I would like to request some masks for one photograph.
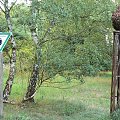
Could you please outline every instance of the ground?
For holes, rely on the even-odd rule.
[[[110,96],[111,78],[111,74],[109,71],[107,74],[105,73],[100,74],[96,77],[85,77],[84,79],[85,83],[81,84],[81,83],[77,86],[67,89],[61,89],[50,87],[41,87],[37,93],[35,99],[35,103],[30,104],[25,104],[19,103],[21,102],[24,95],[27,84],[24,80],[25,80],[25,76],[21,77],[20,78],[21,75],[16,78],[14,84],[11,97],[10,96],[11,101],[13,99],[15,103],[14,105],[8,104],[4,104],[4,116],[3,120],[111,120],[110,115]],[[73,83],[63,83],[66,85],[63,85],[69,87],[73,85],[74,85],[78,82],[76,81],[71,82]],[[55,78],[59,81],[62,81],[63,79],[62,77],[58,76]],[[45,84],[42,86],[46,86],[46,82]],[[120,119],[115,119],[118,120]]]

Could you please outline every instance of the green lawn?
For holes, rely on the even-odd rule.
[[[35,97],[35,103],[31,104],[21,104],[22,99],[25,93],[28,78],[19,74],[19,76],[15,78],[13,89],[11,94],[10,99],[15,101],[15,105],[8,104],[4,104],[4,116],[3,120],[110,120],[109,112],[110,106],[110,94],[111,74],[109,73],[105,74],[101,74],[100,76],[94,77],[84,77],[85,83],[83,84],[78,83],[80,82],[74,81],[70,83],[63,83],[60,85],[64,88],[79,84],[79,85],[69,89],[60,89],[51,87],[42,87],[47,85],[52,86],[51,82],[50,85],[46,83],[40,88]],[[63,81],[64,78],[57,76],[55,81]],[[59,85],[53,85],[55,86],[59,87]],[[6,76],[3,77],[6,78]],[[118,120],[120,119],[115,119]]]

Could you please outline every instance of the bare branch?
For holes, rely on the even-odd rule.
[[[68,38],[69,36],[64,34],[64,35],[56,37],[54,37],[50,40],[51,39],[47,39],[45,40],[40,42],[40,46],[41,45],[49,41],[62,40],[64,40]],[[78,33],[76,33],[79,34],[79,35],[85,32],[88,28],[83,28],[85,29],[81,29],[83,30]],[[76,34],[72,34],[74,35],[73,36],[76,35]],[[83,37],[85,36],[80,36]],[[71,36],[71,37],[72,37],[72,36]]]
[[[4,2],[0,0],[0,4],[4,6]],[[4,14],[5,12],[1,6],[0,7],[1,10]]]
[[[4,4],[4,2],[0,0],[0,2],[3,6]]]
[[[51,86],[40,86],[43,87],[50,87],[60,89],[70,89],[76,87],[80,85],[82,85],[82,82],[81,84],[73,85],[69,87],[63,87]]]
[[[17,0],[14,2],[13,2],[10,8],[10,11],[12,9],[15,4],[16,4]]]
[[[5,11],[4,12],[6,15],[6,11],[10,11],[8,7],[8,0],[4,1],[3,0],[1,1],[0,2],[4,7]]]
[[[65,83],[65,81],[57,82],[45,81],[44,82],[51,84],[56,84]]]
[[[5,12],[1,6],[0,7],[1,10],[4,14]]]
[[[62,38],[62,40],[68,37],[64,36],[59,36],[55,38],[50,39],[52,40],[48,39],[43,41],[39,44],[41,45],[49,41],[61,40]]]
[[[42,39],[41,38],[42,43],[50,32],[53,27],[54,27],[55,23],[55,19],[53,17],[53,19],[50,23],[50,25],[48,29],[46,31]],[[42,44],[40,43],[39,41],[38,45]]]

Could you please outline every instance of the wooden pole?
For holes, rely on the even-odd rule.
[[[116,35],[114,31],[114,35],[113,33],[114,37],[113,42],[113,52],[112,65],[112,76],[111,89],[111,100],[110,109],[110,113],[112,113],[115,109],[115,92],[116,84],[115,86],[116,80],[116,63],[117,59],[116,61],[117,57],[116,58],[117,54],[117,48]]]
[[[3,88],[2,90],[3,82],[3,61],[2,52],[0,52],[0,119],[3,115]]]
[[[110,109],[110,113],[114,112],[116,109],[120,107],[120,31],[115,31],[114,33],[113,48],[113,55],[112,70],[112,75],[111,90],[111,100]]]
[[[120,35],[119,33],[118,42],[118,73],[117,86],[117,108],[120,108]]]

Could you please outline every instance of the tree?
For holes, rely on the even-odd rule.
[[[111,29],[110,20],[112,1],[104,1],[98,2],[94,0],[89,2],[87,1],[54,1],[46,0],[38,2],[39,1],[32,1],[32,8],[34,8],[34,14],[31,15],[36,22],[32,21],[31,34],[34,30],[33,36],[37,34],[37,40],[39,44],[37,44],[36,49],[37,53],[40,52],[39,56],[40,61],[35,56],[39,62],[39,70],[37,69],[35,70],[39,71],[39,77],[37,71],[35,75],[37,79],[33,79],[29,81],[29,86],[34,85],[33,92],[28,98],[32,98],[32,102],[36,91],[38,87],[40,87],[43,82],[54,77],[57,74],[61,75],[69,79],[73,77],[80,78],[82,74],[89,75],[94,75],[97,71],[110,69],[109,65],[110,67],[111,62],[106,62],[110,60],[111,55],[110,52],[104,52],[108,49],[108,44],[106,40],[106,34],[110,31],[107,31]],[[102,44],[106,43],[104,47],[105,47],[104,51],[101,50]],[[48,28],[45,33],[43,32],[46,26]],[[86,52],[83,52],[82,48],[84,48]],[[98,11],[93,11],[94,8]],[[102,9],[98,7],[101,5]],[[82,49],[78,49],[80,46]],[[91,48],[94,48],[92,52]],[[79,50],[82,52],[79,54]],[[105,56],[108,56],[109,60]],[[88,57],[83,60],[84,57]],[[42,39],[40,37],[43,35]],[[28,100],[27,98],[26,96],[26,100]],[[110,45],[111,47],[111,41]],[[85,62],[88,61],[88,63]],[[84,60],[84,65],[83,63]]]
[[[39,16],[38,10],[34,4],[38,3],[38,1],[32,1],[31,12],[31,16],[32,14],[29,24],[30,30],[32,37],[32,38],[36,45],[35,63],[33,66],[33,69],[29,83],[26,94],[23,100],[24,101],[34,101],[34,96],[36,92],[38,86],[39,88],[40,86],[43,82],[44,81],[49,79],[56,75],[57,73],[61,71],[61,70],[57,68],[57,70],[56,72],[54,68],[52,71],[51,66],[52,67],[54,66],[44,62],[47,61],[42,58],[44,58],[44,54],[43,56],[41,52],[43,47],[45,49],[46,49],[44,45],[44,44],[48,45],[46,44],[47,40],[46,42],[46,37],[50,34],[51,30],[54,27],[55,23],[54,15],[53,18],[50,22],[50,26],[49,24],[48,28],[45,33],[41,39],[38,39],[37,33],[36,29],[37,31],[36,21],[37,21],[36,17],[37,13]],[[44,74],[46,74],[47,78],[44,78]],[[40,69],[40,74],[39,71],[39,67]],[[41,75],[39,78],[39,74]],[[51,72],[49,71],[51,69]],[[51,68],[47,68],[49,67],[50,67]],[[46,69],[50,69],[48,70]],[[49,43],[49,40],[48,41]],[[45,55],[45,52],[44,53]]]
[[[10,58],[10,69],[8,78],[6,82],[6,85],[3,92],[3,97],[4,101],[7,101],[9,96],[11,92],[13,82],[15,74],[15,70],[16,56],[16,45],[13,34],[12,33],[11,39],[11,43],[12,49],[11,54],[9,60]],[[12,25],[11,21],[10,12],[14,5],[15,5],[16,1],[9,7],[8,2],[8,0],[4,0],[4,1],[1,0],[0,2],[4,7],[4,9],[1,8],[3,7],[0,7],[3,12],[4,12],[6,21],[7,23],[8,30],[9,32],[13,32]]]
[[[41,47],[38,42],[39,42],[38,35],[37,37],[36,24],[36,10],[33,6],[34,2],[38,2],[36,1],[32,1],[31,7],[30,11],[31,9],[31,20],[29,22],[29,27],[31,34],[33,40],[36,46],[35,57],[35,63],[33,65],[32,73],[29,81],[29,85],[28,85],[26,94],[23,100],[23,102],[26,101],[34,102],[34,95],[36,91],[36,85],[39,78],[39,68],[41,53]],[[38,51],[39,49],[39,53]]]
[[[111,15],[111,11],[113,10],[113,2],[109,1],[100,0],[99,2],[95,0],[91,1],[84,0],[65,0],[67,1],[61,0],[56,1],[54,0],[46,0],[42,1],[34,0],[31,2],[31,6],[21,5],[17,5],[16,9],[14,13],[14,18],[16,22],[14,26],[17,26],[15,33],[15,37],[21,39],[19,43],[23,42],[24,46],[28,49],[19,49],[19,52],[26,53],[27,59],[31,60],[32,68],[31,74],[28,85],[25,97],[24,97],[23,101],[30,101],[30,102],[34,101],[34,97],[37,90],[42,84],[48,80],[53,80],[56,74],[58,74],[65,77],[68,82],[73,78],[81,80],[81,75],[96,75],[97,72],[101,70],[109,70],[111,62],[110,61],[111,53],[110,48],[111,50],[111,40],[110,36],[106,41],[106,35],[111,34],[111,23],[110,19]],[[31,41],[26,45],[30,47],[28,48],[33,48],[32,54],[28,52],[29,50],[25,45],[29,39],[33,39],[33,44]],[[21,32],[23,27],[24,27],[28,34],[28,38],[23,38],[25,32]],[[29,36],[31,33],[31,37]],[[26,39],[26,41],[23,40]],[[19,12],[18,10],[19,7]],[[34,52],[34,57],[33,55]]]

